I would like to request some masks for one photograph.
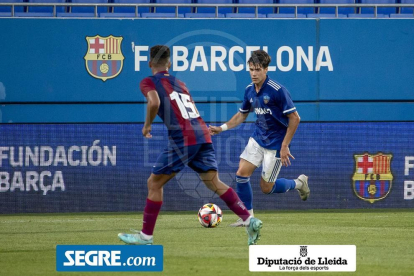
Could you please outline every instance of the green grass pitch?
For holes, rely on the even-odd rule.
[[[235,276],[258,274],[249,272],[247,237],[244,229],[227,227],[238,218],[230,212],[224,212],[223,221],[220,226],[214,229],[205,229],[198,223],[196,212],[161,212],[155,231],[154,243],[164,245],[164,271],[148,273],[138,272],[116,273],[112,272],[86,273],[68,272],[56,272],[55,248],[56,244],[91,244],[122,244],[117,237],[118,232],[129,232],[130,228],[141,229],[142,213],[92,213],[13,215],[0,215],[0,276],[27,275],[142,275],[220,275]],[[414,275],[413,263],[414,257],[414,210],[377,209],[372,210],[320,210],[298,211],[257,211],[256,216],[264,222],[260,244],[279,245],[320,245],[353,244],[357,246],[357,271],[345,273],[319,272],[323,275]],[[313,273],[290,273],[287,275],[308,275]],[[288,273],[272,272],[282,276]]]

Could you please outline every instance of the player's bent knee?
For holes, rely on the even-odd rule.
[[[147,186],[149,190],[155,190],[160,189],[159,184],[155,181],[154,180],[152,177],[149,177],[147,181]]]
[[[261,179],[260,185],[261,189],[264,194],[270,194],[272,190],[274,185],[275,185],[275,183],[269,182],[267,182],[263,179]]]
[[[247,172],[243,170],[239,169],[238,170],[236,173],[237,176],[244,177],[249,177],[252,175]]]
[[[267,187],[261,187],[262,192],[265,194],[270,194],[272,190],[272,187],[271,187],[265,186]]]
[[[147,180],[147,185],[148,189],[153,189],[154,185],[154,183],[151,178],[150,176]]]

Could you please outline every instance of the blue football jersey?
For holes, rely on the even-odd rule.
[[[268,149],[277,150],[281,150],[281,145],[286,134],[289,120],[287,115],[296,111],[289,92],[287,89],[277,82],[272,80],[267,76],[259,92],[256,92],[254,83],[249,84],[246,88],[243,102],[241,107],[239,110],[241,113],[256,112],[257,118],[255,125],[255,129],[252,136],[261,147]]]

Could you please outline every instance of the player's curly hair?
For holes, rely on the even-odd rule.
[[[154,64],[162,66],[166,65],[168,63],[170,56],[170,50],[168,46],[162,45],[156,45],[150,48],[150,61]]]
[[[257,66],[261,67],[264,69],[266,69],[269,65],[271,61],[271,57],[268,54],[268,53],[263,50],[255,50],[257,51],[253,51],[251,56],[248,61],[249,66],[251,64],[256,67]]]

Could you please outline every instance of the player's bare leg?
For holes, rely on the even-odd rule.
[[[163,186],[177,174],[175,173],[169,175],[163,174],[151,174],[147,181],[148,193],[148,199],[158,202],[159,201],[163,201]]]
[[[267,182],[262,178],[261,177],[260,186],[263,193],[267,194],[271,193],[272,189],[275,184],[274,182]]]
[[[175,176],[175,173],[169,175],[161,174],[157,175],[155,174],[151,174],[147,181],[148,193],[146,204],[144,211],[143,218],[143,227],[141,231],[137,233],[133,234],[128,234],[122,233],[118,234],[118,237],[127,244],[144,245],[153,243],[153,233],[158,215],[162,205],[163,195],[163,187],[169,180]]]
[[[220,180],[218,176],[218,172],[213,170],[212,170],[199,174],[201,180],[203,181],[207,188],[216,193],[220,196],[224,194],[229,188],[229,186],[224,183]]]
[[[253,173],[254,171],[257,167],[253,164],[243,159],[240,159],[239,166],[238,170],[236,174],[239,176],[246,177],[250,177]]]
[[[256,244],[256,243],[260,238],[260,230],[262,227],[262,221],[256,218],[252,217],[234,190],[219,179],[217,171],[211,170],[204,173],[199,174],[201,179],[209,189],[217,193],[220,197],[233,212],[238,215],[243,224],[246,228],[246,231],[248,235],[248,245]]]

